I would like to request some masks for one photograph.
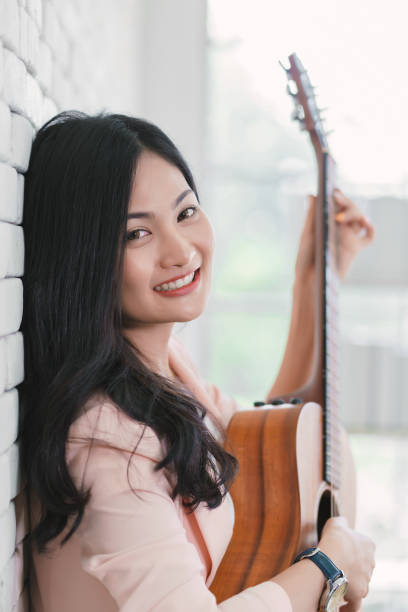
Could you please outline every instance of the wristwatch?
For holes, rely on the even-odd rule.
[[[319,601],[319,612],[333,612],[339,607],[348,588],[348,580],[342,571],[317,547],[307,549],[302,552],[295,558],[293,564],[303,559],[309,559],[315,563],[323,573],[327,579],[326,586]]]

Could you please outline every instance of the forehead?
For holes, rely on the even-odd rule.
[[[129,205],[129,212],[136,211],[142,207],[147,208],[148,206],[167,205],[172,201],[184,190],[189,187],[183,174],[177,167],[158,155],[149,151],[144,151],[139,158],[136,169],[133,181]]]

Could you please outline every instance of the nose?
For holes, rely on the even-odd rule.
[[[172,232],[166,232],[166,234],[161,237],[160,263],[163,268],[167,268],[176,267],[181,268],[189,265],[193,260],[195,256],[196,250],[194,246],[188,238],[181,233],[173,230]]]

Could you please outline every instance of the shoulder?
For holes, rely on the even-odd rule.
[[[164,448],[157,435],[153,429],[127,415],[124,411],[105,394],[101,392],[93,394],[82,407],[77,417],[71,425],[68,432],[67,443],[68,447],[74,447],[80,445],[89,445],[91,440],[94,446],[102,446],[140,455],[157,462],[164,458]]]

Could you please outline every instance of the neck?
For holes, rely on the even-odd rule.
[[[162,323],[160,324],[144,324],[123,328],[122,333],[131,343],[134,347],[140,351],[143,362],[152,370],[158,374],[169,378],[173,378],[173,374],[170,368],[169,361],[169,341],[174,323]]]

